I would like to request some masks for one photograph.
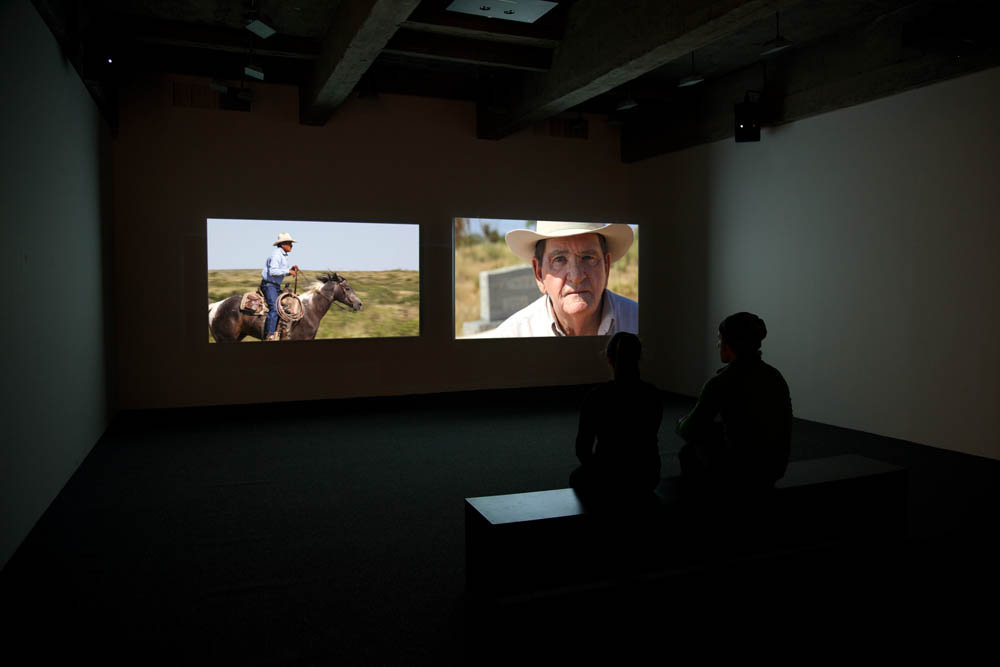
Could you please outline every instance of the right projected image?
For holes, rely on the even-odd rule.
[[[455,274],[455,334],[457,338],[510,338],[564,336],[610,335],[619,331],[638,333],[639,236],[637,226],[622,223],[474,218],[456,218],[454,222]]]

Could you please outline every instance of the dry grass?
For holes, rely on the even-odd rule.
[[[321,321],[316,339],[419,336],[419,271],[354,271],[343,274],[364,304],[364,308],[358,313],[340,309],[333,305]],[[256,289],[260,281],[260,270],[258,269],[208,271],[209,303]],[[303,271],[298,282],[298,293],[303,293],[319,274]],[[294,279],[288,279],[285,284],[291,289]],[[247,337],[244,342],[258,340]]]
[[[613,264],[610,272],[608,288],[620,295],[638,301],[638,278],[639,272],[638,249],[638,232],[635,232],[635,241],[625,256]]]
[[[463,323],[480,319],[480,304],[479,273],[483,271],[523,264],[521,260],[512,254],[503,240],[492,243],[486,242],[479,244],[457,248],[455,260],[455,333],[456,337],[463,336]],[[636,239],[627,254],[612,265],[608,287],[616,293],[638,301],[638,232],[636,232]]]
[[[456,272],[455,281],[455,326],[456,336],[461,336],[463,322],[480,320],[480,301],[479,274],[483,271],[523,264],[521,260],[512,254],[503,241],[492,243],[485,242],[480,244],[461,247],[457,249],[455,261]]]

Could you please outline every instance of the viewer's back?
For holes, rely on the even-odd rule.
[[[657,388],[651,384],[640,380],[622,382],[612,381],[597,386],[585,402],[580,421],[590,421],[597,440],[594,450],[595,461],[612,468],[627,467],[648,467],[659,466],[658,431],[662,417],[662,398]]]
[[[783,475],[789,458],[792,411],[788,386],[779,371],[758,358],[734,360],[711,381],[718,383],[720,411],[723,425],[724,456],[730,468],[747,473],[759,472],[762,476],[777,479]]]

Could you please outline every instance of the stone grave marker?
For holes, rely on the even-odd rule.
[[[519,265],[480,272],[481,320],[463,323],[463,334],[472,335],[493,329],[511,315],[538,298],[540,294],[530,265]]]

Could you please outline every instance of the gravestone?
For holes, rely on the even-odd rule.
[[[520,265],[480,272],[480,289],[481,309],[480,320],[463,323],[463,334],[472,335],[493,329],[514,313],[539,298],[540,294],[530,265]]]

